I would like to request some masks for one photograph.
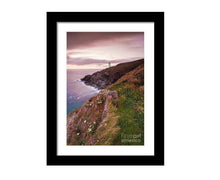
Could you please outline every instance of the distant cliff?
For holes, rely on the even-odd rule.
[[[135,68],[130,67],[130,63],[125,63],[121,65],[115,66],[123,71],[120,75],[124,73],[117,81],[100,91],[98,95],[94,96],[81,107],[68,114],[67,119],[67,145],[144,145],[144,63],[143,59],[138,61],[132,62]],[[131,70],[126,73],[125,64]],[[104,69],[101,73],[110,72],[109,67],[106,72]],[[114,71],[114,66],[111,70],[113,72],[120,72],[118,70]],[[109,80],[114,77],[109,74]],[[92,77],[100,77],[93,74]]]
[[[117,66],[111,67],[95,73],[91,75],[88,75],[81,79],[81,80],[85,82],[85,84],[92,86],[98,89],[103,89],[109,85],[113,84],[115,82],[121,77],[130,71],[134,69],[145,62],[144,61],[143,59],[134,61],[131,62],[118,64]]]

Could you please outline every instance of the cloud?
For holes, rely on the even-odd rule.
[[[83,68],[105,68],[109,61],[114,65],[120,63],[132,61],[144,58],[144,32],[67,32],[67,66],[70,68],[77,68],[79,69],[81,65]]]
[[[71,58],[67,59],[68,65],[90,65],[92,64],[98,66],[102,66],[104,64],[108,64],[108,62],[110,62],[116,64],[127,62],[134,61],[134,60],[143,59],[140,57],[132,57],[134,58],[124,59],[117,59],[109,61],[110,60],[98,60],[94,59],[82,58]]]
[[[67,58],[67,63],[73,65],[87,65],[94,64],[98,65],[99,64],[104,64],[109,62],[106,60],[98,60],[94,59],[82,58],[69,58],[68,60]]]
[[[132,41],[133,38],[136,38],[143,39],[144,33],[142,32],[67,32],[67,50],[72,49],[86,46],[86,47],[98,45],[99,42],[104,41],[110,41],[114,42],[114,41],[119,39],[124,40],[122,39],[127,40],[125,39]]]

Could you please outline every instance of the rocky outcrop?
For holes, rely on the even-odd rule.
[[[111,67],[95,73],[91,75],[88,75],[81,79],[81,80],[85,82],[86,85],[89,85],[94,87],[98,89],[103,89],[117,81],[120,78],[127,73],[131,71],[137,67],[142,64],[144,64],[144,60],[142,58],[141,60],[133,61],[131,62],[118,64],[117,66]]]
[[[98,95],[92,98],[88,101],[80,108],[71,112],[67,117],[67,144],[69,145],[73,144],[84,145],[91,145],[99,142],[102,140],[93,134],[97,131],[97,129],[104,125],[105,127],[105,119],[108,115],[109,103],[110,100],[114,100],[117,101],[118,97],[118,92],[116,91],[112,91],[105,89],[100,91]]]

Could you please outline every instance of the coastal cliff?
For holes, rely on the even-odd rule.
[[[114,67],[108,68],[102,71],[97,72],[92,75],[86,76],[83,79],[85,83],[103,90],[89,100],[81,107],[69,113],[67,117],[67,145],[144,145],[144,60],[138,60],[133,62],[125,63],[120,64]]]
[[[98,89],[103,89],[117,81],[118,79],[127,73],[131,71],[140,65],[144,63],[144,60],[142,59],[140,60],[138,60],[126,63],[122,63],[117,65],[113,67],[108,68],[101,71],[99,71],[91,75],[88,75],[81,79],[87,85],[93,86],[94,87]]]

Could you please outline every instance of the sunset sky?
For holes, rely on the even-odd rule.
[[[144,58],[144,32],[67,32],[67,69],[103,69],[108,67],[108,62],[110,61],[112,66],[123,62],[127,62],[139,59]]]

